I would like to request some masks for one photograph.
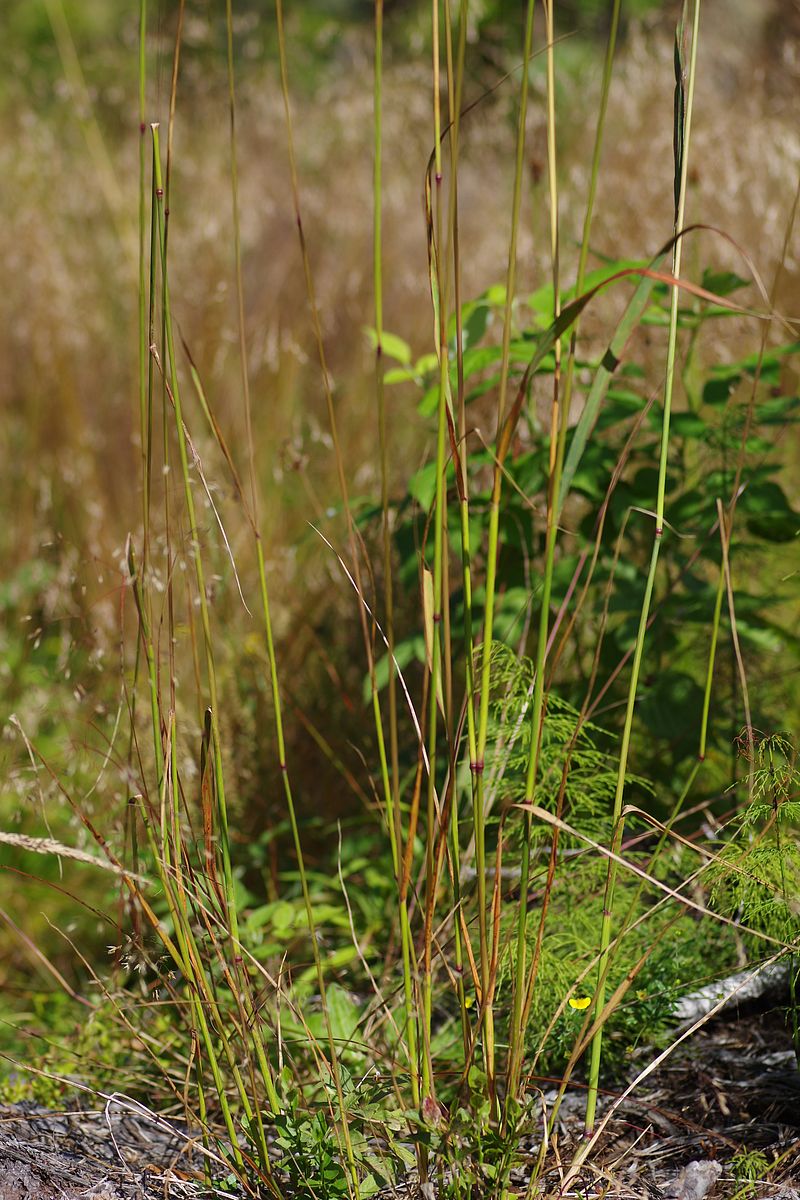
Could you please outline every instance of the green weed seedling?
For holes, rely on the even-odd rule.
[[[330,1077],[322,1082],[322,1090],[312,1110],[300,1104],[290,1074],[286,1073],[282,1112],[269,1117],[275,1131],[278,1151],[276,1167],[298,1190],[322,1200],[338,1200],[351,1195],[351,1178],[342,1165],[342,1147],[330,1119],[330,1104],[336,1101],[336,1091]],[[414,1152],[402,1140],[407,1133],[404,1123],[394,1116],[389,1091],[369,1074],[357,1081],[343,1066],[342,1085],[349,1122],[354,1156],[359,1170],[359,1194],[367,1198],[382,1189],[393,1187],[415,1164]]]
[[[742,1185],[734,1194],[734,1200],[745,1200],[758,1194],[757,1184],[762,1181],[775,1164],[770,1162],[766,1155],[762,1151],[756,1150],[748,1150],[743,1148],[735,1154],[731,1161],[730,1168],[735,1180]]]

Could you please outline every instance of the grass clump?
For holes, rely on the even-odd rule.
[[[273,29],[289,163],[287,201],[318,372],[320,442],[330,454],[324,503],[311,472],[304,478],[315,520],[308,560],[322,575],[326,615],[281,613],[286,593],[268,532],[277,528],[261,456],[277,453],[252,360],[234,7],[225,8],[230,214],[222,224],[230,249],[239,406],[218,406],[220,382],[181,327],[179,187],[183,7],[179,9],[165,122],[150,121],[149,8],[142,0],[139,43],[138,424],[141,518],[125,545],[119,594],[120,708],[100,777],[111,768],[123,803],[115,825],[77,778],[56,782],[69,826],[105,869],[106,915],[85,898],[112,951],[102,969],[60,916],[80,993],[45,955],[45,968],[91,1016],[75,1037],[60,1009],[42,1014],[60,1033],[42,1057],[45,1081],[119,1090],[152,1098],[199,1130],[211,1180],[254,1194],[366,1197],[414,1172],[449,1196],[507,1195],[522,1167],[527,1194],[546,1194],[549,1138],[565,1089],[578,1083],[587,1093],[585,1129],[562,1186],[587,1162],[602,1128],[599,1094],[638,1056],[668,1044],[676,999],[696,985],[770,956],[790,963],[790,1031],[799,1052],[795,998],[796,754],[787,737],[754,732],[780,716],[792,683],[756,690],[780,653],[797,655],[785,608],[794,575],[764,585],[755,575],[778,549],[794,547],[797,517],[779,435],[796,421],[793,327],[781,319],[781,345],[768,337],[795,211],[770,297],[748,260],[687,272],[700,233],[689,225],[691,122],[699,73],[700,1],[685,4],[674,42],[674,107],[663,113],[675,147],[669,221],[656,243],[592,257],[607,112],[612,96],[620,4],[613,4],[577,263],[561,227],[557,5],[544,3],[541,93],[533,69],[538,6],[530,1],[513,71],[495,83],[517,93],[504,283],[468,293],[460,160],[483,99],[469,100],[470,6],[435,3],[431,30],[432,132],[423,203],[433,341],[418,355],[385,317],[384,10],[376,2],[370,89],[372,311],[369,322],[370,378],[360,386],[368,461],[360,465],[342,422],[347,393],[332,369],[293,107],[290,46],[279,0]],[[543,122],[549,271],[532,291],[521,281],[531,114]],[[757,351],[714,360],[719,328],[759,320],[764,331]],[[38,770],[50,771],[50,747],[43,727],[28,745]],[[396,459],[418,431],[425,462],[405,472]],[[743,714],[746,770],[729,751]],[[309,668],[304,686],[287,631],[294,630]],[[553,1082],[559,1098],[544,1117],[539,1094]],[[420,426],[406,443],[403,403]]]

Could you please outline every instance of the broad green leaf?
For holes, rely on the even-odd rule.
[[[398,642],[395,647],[394,656],[397,667],[401,672],[412,662],[425,663],[425,645],[424,638],[420,635],[415,635]],[[389,668],[389,659],[387,654],[381,657],[375,664],[375,683],[378,690],[382,690],[388,684]],[[362,689],[364,702],[369,703],[372,685],[368,673],[364,679]]]
[[[703,404],[714,406],[726,405],[740,378],[739,374],[728,377],[708,380],[703,389],[702,398]]]
[[[741,638],[757,648],[779,654],[784,648],[784,640],[775,628],[767,625],[756,625],[737,616],[737,631]]]
[[[295,909],[293,905],[287,901],[278,900],[274,905],[272,909],[271,918],[272,925],[276,935],[280,936],[284,934],[293,926],[295,919]]]
[[[418,377],[416,371],[411,368],[394,368],[387,371],[384,375],[384,384],[391,385],[412,381],[416,382]]]
[[[419,376],[424,376],[438,369],[438,359],[435,353],[430,353],[420,357],[415,364],[414,369]]]
[[[382,353],[386,356],[392,358],[406,366],[410,365],[412,360],[412,354],[410,346],[398,336],[384,330],[381,335],[381,341]],[[378,333],[373,327],[365,327],[365,332],[373,349],[377,349],[378,343]]]
[[[640,394],[623,388],[609,388],[607,395],[607,401],[598,415],[596,428],[603,429],[620,422],[628,420],[642,410],[644,402]]]
[[[671,741],[692,736],[697,725],[698,717],[702,709],[704,695],[701,687],[687,674],[675,671],[658,675],[652,687],[648,689],[638,704],[638,711],[645,725],[654,735]]]
[[[327,989],[327,1003],[332,1033],[335,1040],[343,1049],[354,1037],[358,1028],[360,1017],[360,1012],[350,995],[338,984],[334,982]]]
[[[491,313],[491,307],[484,297],[462,305],[461,315],[463,350],[476,346],[481,340],[485,334]],[[449,328],[449,337],[454,355],[456,349],[455,344],[456,324],[454,315],[450,317]]]
[[[671,428],[676,436],[690,438],[703,438],[708,431],[707,422],[697,414],[686,412],[674,413],[671,420]]]
[[[702,285],[705,289],[718,295],[725,296],[730,295],[735,291],[748,286],[750,281],[744,279],[733,272],[723,271],[714,271],[710,269],[705,269],[702,276]]]
[[[408,492],[420,506],[424,512],[428,512],[435,497],[436,485],[436,461],[426,464],[413,475],[408,485]]]
[[[793,510],[784,491],[778,483],[771,479],[751,483],[746,487],[738,504],[748,518],[748,528],[757,536],[771,542],[781,542],[788,541],[795,537],[800,529],[800,514]]]
[[[556,512],[560,514],[604,398],[627,342],[638,323],[649,300],[655,281],[647,275],[640,280],[619,323],[606,353],[596,371],[584,408],[573,433],[563,470]],[[651,262],[652,269],[659,271],[667,255],[661,255]]]

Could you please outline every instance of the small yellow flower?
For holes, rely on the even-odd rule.
[[[585,996],[581,997],[571,997],[568,1002],[570,1007],[576,1010],[582,1011],[586,1009],[591,1003],[592,998],[589,996]]]

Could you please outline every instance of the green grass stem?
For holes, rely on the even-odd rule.
[[[640,670],[663,531],[672,398],[677,344],[679,288],[672,288],[657,491],[654,539],[635,645],[621,745],[612,821],[613,826],[612,849],[617,855],[624,835],[623,798],[627,774],[628,758]],[[683,227],[688,175],[689,148],[696,72],[700,9],[700,0],[694,0],[689,69],[685,75],[682,60],[683,19],[676,37],[676,111],[675,134],[676,158],[676,204],[672,272],[675,279],[680,276],[682,241],[677,235]],[[604,1007],[613,903],[617,872],[616,858],[610,858],[600,935],[600,953],[597,988],[593,1003],[593,1012],[600,1013]],[[591,1043],[585,1125],[588,1139],[592,1135],[597,1104],[603,1033],[601,1024]]]
[[[572,326],[563,393],[559,399],[561,348],[560,338],[555,344],[554,396],[552,408],[545,555],[531,717],[530,750],[526,774],[526,803],[532,803],[534,798],[545,705],[545,668],[549,640],[550,604],[563,482],[562,474],[569,413],[571,406],[579,315]],[[545,892],[530,977],[526,979],[527,897],[530,867],[531,816],[526,813],[518,917],[514,996],[512,1010],[507,1078],[507,1098],[516,1101],[526,1030],[525,1010],[530,1006],[522,1001],[532,993],[548,906],[549,888]],[[581,296],[584,289],[594,210],[619,19],[620,0],[614,0],[606,52],[579,259],[575,295]],[[552,0],[546,0],[548,167],[550,198],[551,253],[556,321],[560,313],[557,169],[556,158],[554,31]],[[557,849],[557,831],[554,831],[554,857]]]
[[[479,689],[479,713],[474,771],[477,781],[474,824],[475,829],[476,866],[478,871],[481,986],[485,997],[490,989],[492,951],[486,926],[487,916],[485,890],[481,896],[481,880],[485,874],[485,764],[488,727],[492,647],[499,544],[499,522],[503,475],[499,461],[494,471],[489,522],[485,591],[486,595]],[[499,448],[505,425],[510,362],[510,349],[517,266],[517,245],[521,206],[524,169],[529,86],[529,66],[533,44],[534,0],[528,0],[523,49],[523,59],[518,110],[514,182],[507,268],[501,362],[497,404],[497,440]],[[494,1096],[495,1060],[493,1011],[491,1005],[483,1003],[484,1039],[484,1060],[491,1095]]]
[[[388,707],[390,776],[382,778],[387,802],[387,826],[397,889],[405,1018],[404,1032],[409,1066],[412,1103],[417,1110],[420,1104],[420,1093],[416,1010],[412,969],[413,949],[407,899],[403,885],[403,837],[401,824],[397,689],[395,658],[393,566],[392,559],[392,535],[389,496],[389,445],[384,377],[383,342],[383,252],[382,248],[383,168],[383,0],[375,0],[375,29],[373,95],[373,282],[376,341],[375,356],[375,379],[381,477],[382,536],[384,587],[384,620],[388,666]],[[376,726],[382,728],[382,719],[377,700],[377,689],[373,687],[373,715]]]

